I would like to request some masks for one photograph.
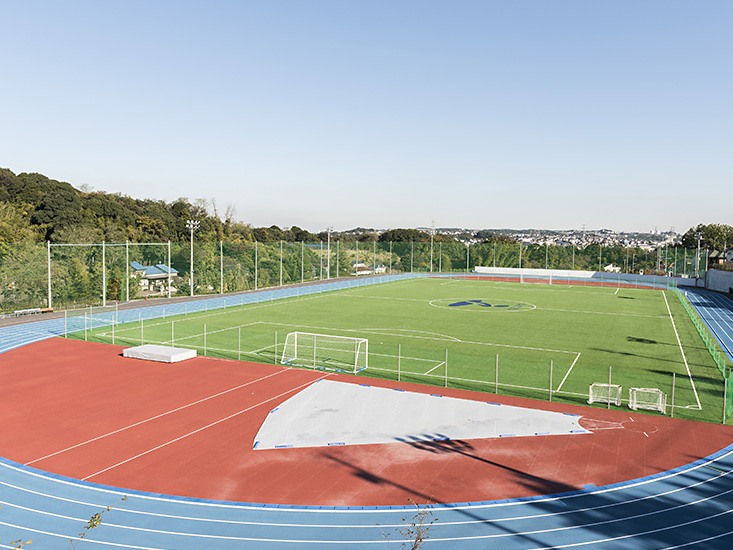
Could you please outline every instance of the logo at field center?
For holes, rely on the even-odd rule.
[[[448,299],[431,300],[430,305],[443,308],[479,311],[527,311],[535,308],[536,306],[532,304],[505,300],[475,299],[464,300]]]

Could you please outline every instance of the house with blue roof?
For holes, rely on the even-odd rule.
[[[172,283],[173,278],[178,276],[177,270],[164,264],[157,264],[150,266],[145,266],[136,261],[129,263],[132,270],[131,278],[138,280],[139,290],[144,292],[161,293],[167,293],[167,284],[170,273],[171,283],[171,292],[177,292]]]

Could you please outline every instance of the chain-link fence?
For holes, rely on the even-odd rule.
[[[218,294],[347,277],[407,273],[463,273],[472,271],[476,266],[514,268],[535,268],[600,271],[610,269],[628,273],[651,273],[678,276],[703,276],[707,264],[705,251],[664,248],[653,250],[595,245],[582,248],[572,246],[508,243],[413,242],[339,241],[325,242],[239,242],[133,243],[61,244],[57,243],[7,244],[0,249],[0,312],[7,313],[33,308],[71,309],[120,301],[161,297]]]

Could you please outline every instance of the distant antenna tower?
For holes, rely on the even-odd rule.
[[[670,226],[670,233],[674,234],[675,232],[675,226]]]

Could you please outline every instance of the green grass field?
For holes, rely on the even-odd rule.
[[[359,375],[459,388],[580,404],[587,402],[589,383],[608,382],[610,365],[613,383],[622,385],[624,399],[628,398],[628,387],[659,388],[672,397],[672,373],[676,373],[675,417],[718,422],[722,420],[723,380],[674,291],[532,284],[429,278],[420,278],[179,316],[145,321],[142,330],[138,323],[118,324],[114,330],[115,344],[136,345],[143,342],[194,348],[210,356],[269,363],[279,362],[288,333],[298,331],[369,339],[369,368]],[[112,328],[108,326],[89,331],[88,340],[112,342]]]

